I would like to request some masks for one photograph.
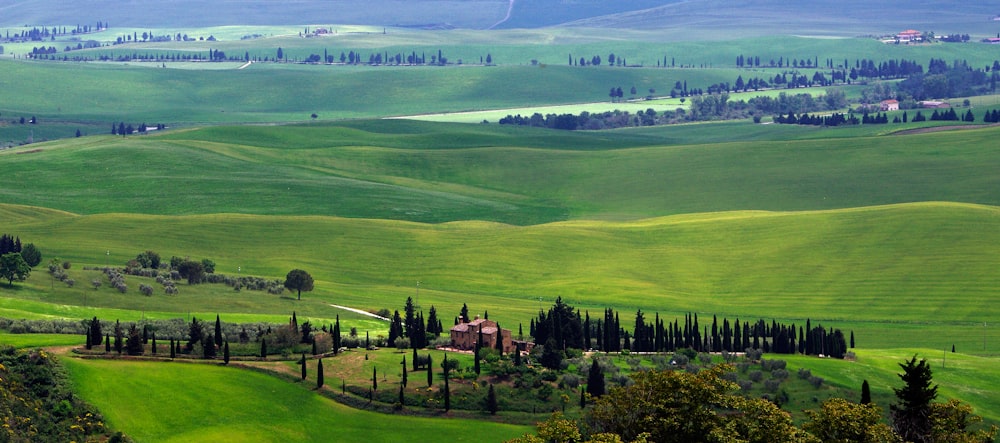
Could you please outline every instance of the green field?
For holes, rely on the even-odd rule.
[[[391,425],[386,424],[387,416],[353,409],[317,395],[307,386],[291,383],[262,373],[214,365],[96,360],[65,358],[61,362],[67,367],[78,393],[100,409],[111,427],[125,430],[137,441],[177,442],[188,441],[316,441],[327,440],[350,441],[400,441],[446,435],[454,441],[502,441],[531,431],[531,427],[506,425],[476,420],[391,416]]]

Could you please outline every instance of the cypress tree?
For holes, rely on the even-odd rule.
[[[586,390],[582,387],[581,386],[580,393],[580,408],[583,409],[586,407]]]
[[[377,367],[373,367],[372,386],[373,391],[377,391],[378,386],[377,379]]]
[[[596,398],[605,394],[605,382],[602,370],[596,358],[592,360],[592,364],[588,374],[587,391],[592,397]]]
[[[110,353],[111,351],[111,345],[109,334],[105,334],[105,353]]]
[[[157,346],[155,332],[152,335],[151,354],[156,355],[157,353]]]
[[[228,364],[230,360],[230,352],[228,340],[226,340],[224,344],[224,364],[228,365]],[[155,341],[155,337],[154,335],[154,339]]]
[[[861,397],[860,404],[867,404],[871,403],[871,396],[869,384],[867,380],[865,379],[862,384],[861,393]]]
[[[401,386],[404,387],[407,385],[407,371],[406,358],[404,355],[402,363],[402,371]]]
[[[305,357],[304,352],[301,356],[299,363],[301,367],[301,379],[304,380],[307,378],[306,358]]]
[[[492,415],[496,415],[498,409],[498,405],[494,387],[495,386],[491,383],[487,394],[486,403],[486,408],[488,412]]]
[[[474,354],[474,370],[478,377],[478,375],[480,375],[481,368],[480,361],[480,349],[478,345],[477,344]]]
[[[443,370],[444,374],[444,396],[445,410],[449,411],[451,407],[450,396],[449,378],[449,374],[447,363],[447,355],[445,355],[444,360],[444,366]]]
[[[218,313],[215,324],[215,337],[214,344],[221,348],[223,344],[221,324],[220,318]]]
[[[427,368],[427,387],[431,387],[433,383],[433,368],[431,356],[432,355],[428,354],[427,363],[428,367]]]
[[[97,346],[101,344],[103,336],[101,325],[99,321],[95,315],[90,323],[89,332],[92,346]]]
[[[519,367],[522,363],[520,350],[515,348],[514,353],[514,365]]]
[[[322,358],[318,359],[317,374],[317,389],[323,388],[324,383],[324,374],[323,367]]]
[[[86,340],[85,349],[89,350],[92,349],[92,343],[91,336],[89,330],[86,333]]]
[[[178,341],[175,341],[175,353],[179,353],[181,348],[180,344],[180,340],[176,340]]]
[[[405,404],[404,390],[404,386],[400,385],[399,389],[398,398],[399,407],[402,408]]]
[[[314,356],[318,354],[318,347],[316,341],[317,340],[313,340],[312,345],[312,355],[314,355]]]
[[[261,338],[260,358],[265,360],[267,356],[267,352],[266,339]]]
[[[176,358],[175,346],[174,342],[175,343],[173,338],[171,338],[170,341],[170,358],[172,359]]]
[[[413,348],[413,370],[415,371],[419,370],[417,351],[417,348]]]

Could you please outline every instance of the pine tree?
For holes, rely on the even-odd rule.
[[[498,409],[498,405],[494,387],[495,386],[491,383],[487,394],[486,401],[486,410],[492,415],[496,415]]]
[[[898,365],[905,371],[899,375],[905,385],[899,389],[893,388],[899,403],[890,406],[893,430],[905,441],[916,442],[928,442],[932,428],[930,419],[931,403],[937,396],[937,385],[932,385],[932,375],[930,367],[925,358],[918,361],[914,355],[910,360]]]
[[[318,359],[317,374],[317,389],[322,388],[324,384],[324,374],[323,367],[322,358]]]
[[[861,397],[860,404],[871,404],[871,396],[869,382],[865,379],[862,384],[861,393]]]

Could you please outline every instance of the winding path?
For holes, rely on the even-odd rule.
[[[329,306],[340,309],[352,312],[374,318],[384,321],[389,322],[391,319],[384,317],[362,310],[334,304],[330,304]]]
[[[512,14],[512,11],[516,0],[509,0],[508,10],[505,17],[501,20],[489,27],[488,30],[491,30],[509,20]]]

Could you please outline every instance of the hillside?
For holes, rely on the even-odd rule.
[[[315,318],[332,319],[337,312],[327,302],[373,310],[399,307],[419,280],[422,306],[436,305],[447,319],[465,303],[476,311],[487,310],[498,320],[510,324],[522,323],[557,296],[593,314],[610,305],[627,312],[640,309],[674,317],[688,311],[744,318],[782,318],[804,323],[805,318],[855,331],[865,347],[914,346],[914,332],[920,330],[920,345],[936,349],[953,344],[968,353],[983,351],[983,322],[995,318],[1000,255],[985,246],[1000,241],[1000,213],[996,207],[945,203],[921,203],[853,209],[804,212],[731,212],[685,215],[626,222],[578,221],[523,227],[477,222],[462,222],[434,225],[392,221],[312,217],[217,215],[168,217],[116,214],[83,216],[51,215],[41,211],[35,220],[5,223],[5,228],[35,242],[46,254],[79,264],[123,263],[142,250],[153,249],[166,256],[212,257],[219,272],[234,274],[238,266],[246,273],[277,278],[296,266],[307,269],[317,278],[316,291],[298,303],[252,292],[238,293],[223,288],[181,286],[182,297],[116,295],[110,287],[97,292],[83,285],[51,292],[48,275],[36,272],[23,290],[0,290],[3,296],[73,307],[82,304],[81,295],[89,294],[84,318],[97,307],[169,312],[181,303],[185,312],[222,312],[224,317],[245,313],[284,315],[292,309]],[[991,339],[988,354],[996,353],[997,342]],[[78,281],[90,281],[86,273],[77,275]]]
[[[702,145],[690,141],[713,131],[713,125],[698,125],[699,132],[678,126],[676,138],[670,127],[653,132],[563,132],[539,129],[397,121],[359,121],[296,126],[220,127],[128,137],[97,136],[33,145],[0,153],[0,162],[15,173],[0,177],[0,201],[89,214],[112,212],[168,215],[230,213],[270,215],[312,215],[433,222],[480,220],[526,225],[576,219],[639,219],[674,214],[745,210],[793,211],[846,208],[921,201],[945,201],[1000,205],[999,152],[991,147],[1000,127],[902,136],[873,136],[790,141],[763,140]],[[792,129],[805,135],[852,134],[851,130]],[[749,124],[719,127],[734,134],[762,129]]]

